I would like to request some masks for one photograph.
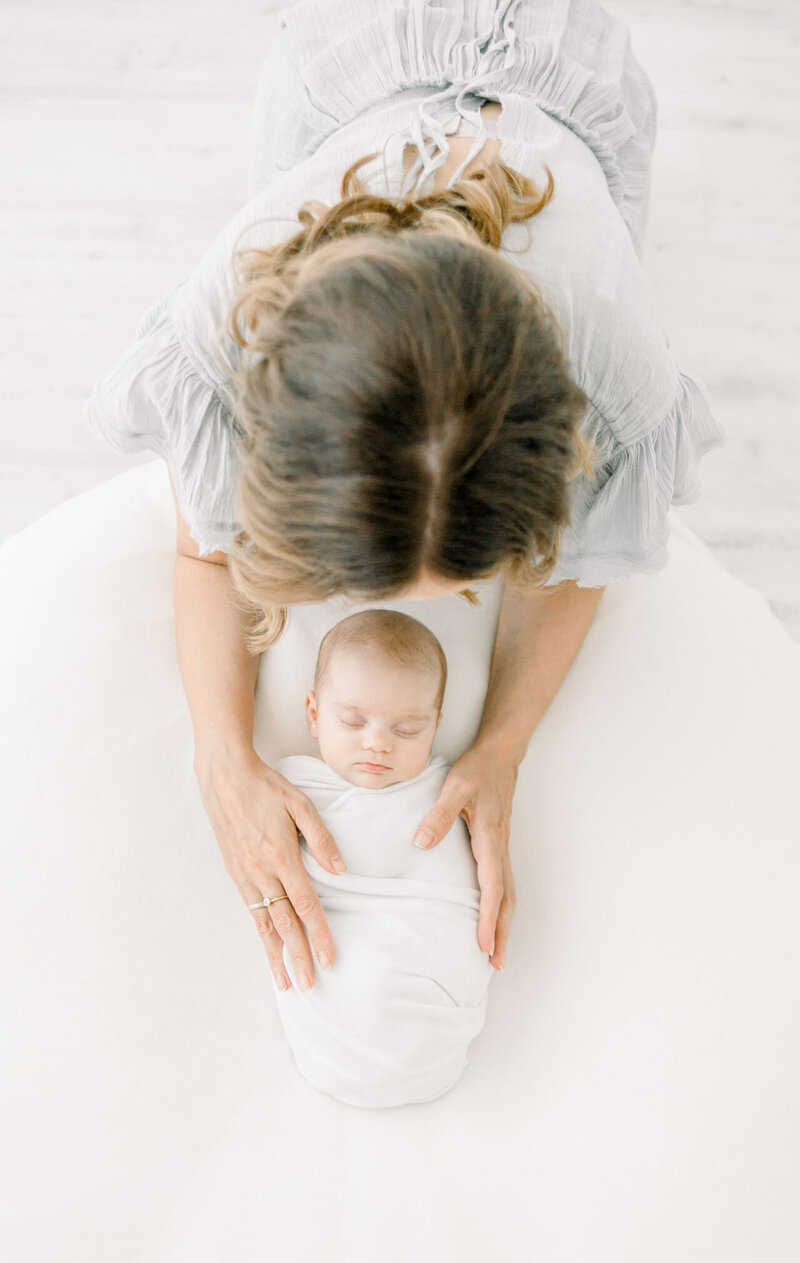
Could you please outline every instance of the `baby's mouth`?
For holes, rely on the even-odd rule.
[[[376,772],[381,771],[392,770],[384,765],[365,762],[359,762],[357,765],[368,771]]]

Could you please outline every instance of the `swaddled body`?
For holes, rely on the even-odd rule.
[[[322,905],[336,945],[336,960],[328,971],[318,971],[313,989],[298,990],[290,956],[284,949],[284,965],[294,985],[278,995],[279,1012],[300,1073],[313,1086],[351,1105],[379,1108],[432,1100],[454,1086],[466,1067],[468,1046],[484,1025],[492,966],[477,941],[480,888],[466,824],[460,818],[432,851],[420,850],[412,843],[418,824],[437,801],[450,765],[438,755],[417,776],[379,789],[353,784],[319,758],[293,755],[278,761],[275,769],[307,794],[336,840],[348,870],[334,877],[317,863],[301,836],[299,851]]]

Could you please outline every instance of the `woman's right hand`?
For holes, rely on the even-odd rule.
[[[313,986],[314,969],[309,937],[323,969],[335,959],[332,936],[317,895],[300,855],[298,829],[318,863],[334,875],[346,870],[335,841],[305,793],[261,760],[252,748],[246,754],[218,756],[195,768],[202,800],[216,836],[226,868],[242,896],[245,907],[268,897],[285,894],[290,898],[248,912],[261,936],[277,986],[283,991],[291,985],[283,964],[283,943],[291,956],[296,979],[303,990],[304,975]],[[342,868],[333,867],[338,858]]]

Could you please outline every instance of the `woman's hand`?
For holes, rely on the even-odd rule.
[[[334,875],[346,870],[336,844],[307,795],[249,750],[246,754],[221,756],[197,771],[200,794],[215,833],[227,871],[234,880],[246,907],[260,900],[285,893],[289,898],[249,912],[262,939],[277,986],[283,991],[291,985],[283,964],[283,943],[292,957],[295,975],[302,990],[306,974],[309,988],[313,983],[314,967],[305,927],[323,969],[335,959],[332,936],[317,895],[300,856],[298,829],[321,866]]]
[[[499,970],[504,967],[507,940],[516,903],[516,893],[509,855],[510,818],[518,768],[513,759],[497,748],[476,743],[451,766],[437,803],[422,821],[415,837],[418,846],[425,841],[419,837],[425,830],[434,836],[424,849],[435,846],[446,834],[459,816],[466,821],[470,834],[472,849],[476,860],[481,894],[478,931],[478,941],[482,950],[489,952],[492,965]]]

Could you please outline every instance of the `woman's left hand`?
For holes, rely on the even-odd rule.
[[[424,849],[432,848],[447,834],[459,816],[465,821],[469,830],[481,891],[478,931],[479,947],[490,954],[491,964],[498,970],[504,967],[507,942],[516,902],[516,893],[509,855],[510,818],[518,768],[513,759],[495,747],[483,746],[478,743],[471,747],[452,764],[436,804],[421,822],[414,840],[416,844],[424,830],[433,836]]]

